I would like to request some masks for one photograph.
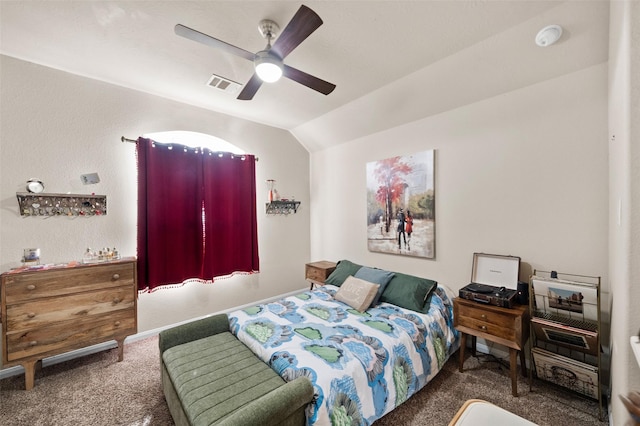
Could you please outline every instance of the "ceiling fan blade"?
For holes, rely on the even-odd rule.
[[[299,83],[319,92],[325,95],[330,94],[337,86],[333,84],[321,79],[289,66],[288,65],[284,65],[283,75],[288,78]]]
[[[180,24],[177,24],[174,28],[175,34],[200,43],[216,48],[220,49],[228,53],[253,61],[255,57],[255,54],[238,47],[225,42]]]
[[[271,51],[277,54],[282,59],[285,57],[319,27],[323,24],[322,19],[312,10],[306,6],[302,5],[282,32],[277,37]]]
[[[242,100],[251,100],[254,96],[257,91],[262,85],[262,80],[254,73],[250,80],[247,82],[237,98],[237,99]]]

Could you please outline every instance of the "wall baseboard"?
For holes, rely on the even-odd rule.
[[[227,313],[253,306],[260,304],[268,303],[289,296],[300,294],[301,290],[297,290],[291,292],[247,304],[202,316],[177,323],[139,333],[129,336],[125,340],[125,345],[136,341],[145,339],[159,334],[161,331],[193,321],[222,313]],[[45,367],[68,361],[80,357],[85,356],[99,352],[117,348],[117,342],[113,340],[90,346],[65,353],[42,359],[42,367]],[[24,369],[21,365],[5,368],[0,370],[0,380],[14,376],[24,374]],[[306,287],[303,291],[307,291]]]

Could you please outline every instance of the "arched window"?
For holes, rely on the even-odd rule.
[[[186,138],[176,138],[176,133],[170,135],[149,134],[160,140],[142,137],[137,140],[138,184],[138,269],[139,289],[151,291],[159,286],[175,284],[194,279],[206,281],[235,273],[251,273],[259,271],[256,206],[255,156],[244,153],[225,141],[189,131]]]
[[[156,143],[181,145],[193,148],[205,148],[212,151],[227,152],[235,154],[246,154],[243,150],[223,139],[211,135],[190,131],[164,131],[144,134],[143,137],[155,141]]]

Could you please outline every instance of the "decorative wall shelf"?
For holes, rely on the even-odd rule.
[[[296,213],[299,206],[301,202],[299,201],[279,200],[281,201],[273,201],[269,203],[266,203],[266,214],[282,214],[287,215],[291,213]]]
[[[63,194],[51,193],[28,193],[16,193],[21,216],[68,216],[72,217],[81,216],[98,216],[107,214],[107,204],[106,195]]]

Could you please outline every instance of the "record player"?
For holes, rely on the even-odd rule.
[[[474,253],[473,260],[471,283],[459,290],[459,297],[481,303],[508,308],[512,308],[516,302],[518,279],[520,263],[520,257],[498,255],[479,253]]]

